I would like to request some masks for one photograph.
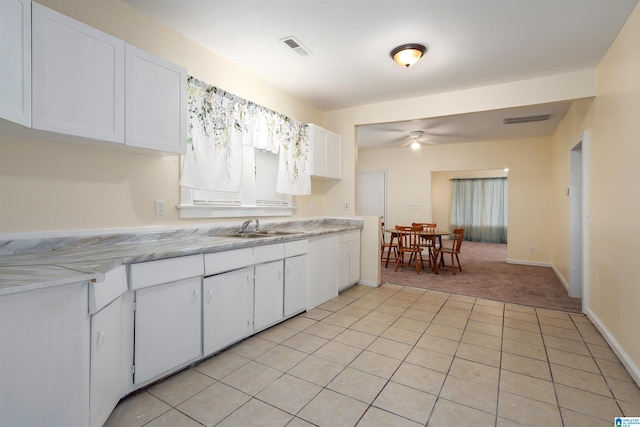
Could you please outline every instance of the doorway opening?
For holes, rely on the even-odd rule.
[[[586,198],[586,173],[585,175],[587,149],[586,132],[570,152],[570,173],[569,200],[569,297],[583,298],[583,308],[586,304],[585,300],[586,294],[586,279],[584,257],[585,257],[586,229],[584,223],[587,218],[585,214]]]

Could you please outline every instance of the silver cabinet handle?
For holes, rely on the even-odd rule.
[[[105,340],[105,335],[103,331],[97,331],[96,338],[96,344],[98,347],[102,345],[104,345],[103,344]]]

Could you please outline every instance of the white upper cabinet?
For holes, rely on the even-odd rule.
[[[167,153],[184,154],[186,150],[187,129],[186,92],[187,73],[185,69],[128,44],[119,39],[36,3],[32,3],[32,31],[33,129],[115,143]]]
[[[0,6],[0,118],[31,128],[31,0],[1,0]]]
[[[342,148],[341,137],[337,134],[314,124],[309,124],[310,140],[310,150],[308,159],[311,176],[315,177],[335,179],[342,179]]]
[[[32,120],[33,128],[105,141],[124,143],[124,76],[125,42],[38,4],[33,2],[32,15],[33,116]]]
[[[127,145],[181,154],[185,154],[186,150],[187,127],[186,108],[186,87],[187,75],[186,70],[131,45],[126,45],[126,100],[125,140]]]

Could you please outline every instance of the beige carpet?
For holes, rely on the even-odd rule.
[[[566,290],[551,268],[520,265],[506,263],[507,245],[463,241],[460,258],[463,272],[457,271],[455,276],[449,271],[440,271],[438,275],[432,273],[428,266],[417,276],[414,266],[406,267],[395,272],[391,262],[388,268],[381,267],[381,282],[470,296],[536,307],[571,312],[581,312],[582,302],[580,298],[570,298]]]

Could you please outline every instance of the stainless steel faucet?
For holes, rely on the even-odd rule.
[[[243,222],[241,230],[242,234],[243,233],[247,232],[247,229],[251,222],[254,221],[255,221],[256,224],[255,229],[256,232],[259,231],[259,221],[256,217],[255,219],[250,219],[244,222]]]

